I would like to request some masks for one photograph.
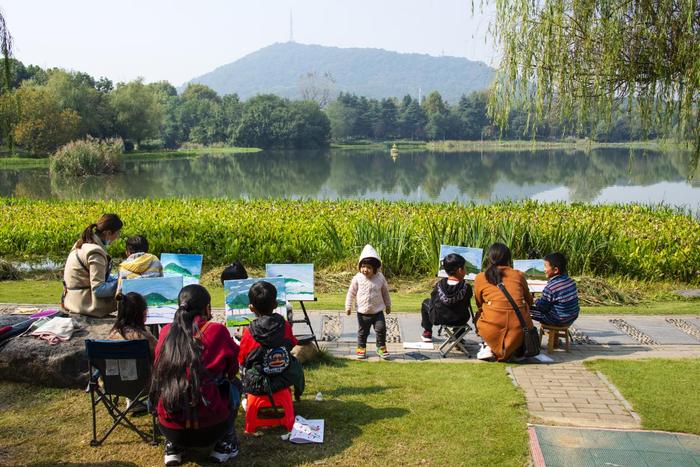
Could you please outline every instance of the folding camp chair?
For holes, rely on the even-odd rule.
[[[468,324],[452,326],[442,324],[438,331],[438,336],[444,331],[447,337],[447,339],[440,345],[438,349],[442,357],[445,358],[450,351],[455,347],[462,352],[468,357],[470,356],[469,352],[465,345],[464,341],[462,339],[473,329]]]
[[[146,404],[148,399],[151,371],[151,358],[148,342],[144,340],[118,341],[96,340],[86,339],[85,344],[89,366],[90,378],[86,392],[90,393],[92,408],[92,421],[93,437],[89,445],[94,446],[100,446],[117,426],[121,425],[132,430],[138,434],[145,443],[157,444],[157,437],[155,415],[151,413],[152,419],[152,432],[150,436],[134,425],[127,415],[132,407],[138,404]],[[104,405],[108,414],[112,417],[113,424],[98,441],[97,436],[96,408],[100,404]],[[120,397],[129,398],[129,404],[124,410],[119,407]]]

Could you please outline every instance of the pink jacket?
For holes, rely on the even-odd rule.
[[[368,279],[361,273],[358,272],[353,278],[349,289],[347,293],[345,304],[345,310],[352,309],[353,301],[357,302],[357,312],[361,314],[375,314],[380,312],[391,306],[391,300],[389,294],[387,281],[382,273],[378,272]]]

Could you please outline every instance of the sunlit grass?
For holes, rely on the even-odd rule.
[[[700,359],[670,360],[654,359],[641,361],[623,360],[601,360],[584,362],[589,368],[601,371],[621,392],[640,416],[644,428],[700,434],[700,392],[698,392],[698,377],[700,373]]]
[[[237,427],[242,448],[237,465],[440,465],[526,465],[528,456],[526,426],[527,417],[522,394],[513,386],[501,364],[446,364],[438,363],[408,364],[385,362],[372,363],[331,360],[330,364],[315,365],[306,369],[307,392],[295,412],[307,418],[323,418],[326,424],[324,444],[318,445],[292,445],[281,440],[282,428],[273,429],[258,437],[242,435],[243,415],[238,416]],[[153,447],[140,441],[133,433],[119,428],[103,447],[92,448],[88,445],[91,436],[89,398],[82,390],[52,389],[2,382],[0,386],[0,464],[32,464],[133,462],[138,465],[162,465],[162,446]],[[185,460],[198,463],[204,461],[205,451]],[[149,422],[147,417],[140,417],[138,422],[146,427]],[[317,392],[323,393],[323,402],[314,401]]]

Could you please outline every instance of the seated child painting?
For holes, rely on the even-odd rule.
[[[544,268],[548,281],[540,297],[535,301],[534,306],[530,311],[532,319],[545,324],[560,326],[569,326],[577,319],[580,310],[576,282],[567,275],[567,259],[562,253],[555,252],[544,256]]]
[[[452,253],[443,258],[443,268],[448,275],[447,279],[443,277],[434,287],[430,298],[424,300],[421,309],[421,325],[423,329],[422,338],[423,342],[432,342],[432,329],[433,325],[461,326],[467,324],[471,317],[471,299],[473,295],[472,288],[464,279],[466,272],[465,266],[466,261],[461,255]]]
[[[119,284],[118,288],[121,289],[121,282],[126,279],[131,279],[157,277],[163,277],[163,271],[162,265],[158,257],[152,254],[148,253],[149,247],[148,240],[143,236],[137,235],[128,238],[126,242],[126,250],[127,258],[119,265]]]
[[[241,368],[243,388],[246,393],[257,395],[268,395],[293,385],[295,399],[299,401],[304,390],[305,381],[302,365],[291,353],[292,348],[298,343],[292,332],[290,324],[273,311],[277,306],[277,289],[267,281],[258,281],[250,287],[248,294],[251,310],[257,318],[243,331],[238,358]]]

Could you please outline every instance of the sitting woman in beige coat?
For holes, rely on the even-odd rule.
[[[523,273],[512,268],[512,255],[510,249],[502,243],[494,243],[489,249],[487,261],[487,269],[475,277],[475,299],[478,310],[476,323],[479,335],[490,349],[497,361],[508,361],[512,356],[516,357],[524,342],[524,334],[519,320],[513,308],[503,292],[498,288],[498,284],[502,283],[517,305],[528,327],[533,327],[529,311],[533,301],[526,279]]]
[[[104,317],[113,312],[116,308],[115,296],[117,288],[117,278],[110,276],[112,261],[106,249],[109,244],[119,238],[120,233],[123,223],[116,214],[105,214],[97,222],[87,227],[73,247],[67,258],[64,270],[64,295],[62,301],[63,308],[70,312],[96,317]]]

